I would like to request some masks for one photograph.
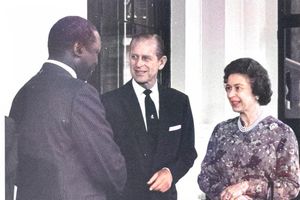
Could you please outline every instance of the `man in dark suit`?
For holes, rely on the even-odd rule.
[[[128,82],[117,90],[107,93],[102,96],[102,100],[107,114],[107,118],[110,123],[115,134],[115,139],[125,157],[128,176],[121,200],[173,200],[177,199],[177,195],[175,184],[192,167],[197,155],[194,145],[194,128],[193,119],[188,97],[184,94],[174,89],[168,88],[164,88],[157,84],[157,75],[159,70],[163,69],[167,59],[163,52],[163,41],[157,34],[141,34],[133,37],[130,46],[130,68],[133,79]]]
[[[126,178],[125,161],[118,146],[113,140],[113,134],[110,126],[105,117],[104,109],[96,89],[85,82],[97,64],[101,45],[100,36],[94,25],[85,19],[75,16],[67,16],[56,22],[50,31],[48,41],[49,58],[44,64],[39,72],[20,89],[13,102],[10,115],[16,122],[18,135],[17,200],[105,200],[108,192],[120,192],[125,184]]]
[[[15,123],[13,119],[5,116],[5,200],[13,200],[14,198],[14,185],[16,176],[17,160],[17,137],[15,129]]]

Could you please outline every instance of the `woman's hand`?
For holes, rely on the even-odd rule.
[[[252,199],[246,195],[244,195],[246,192],[249,186],[248,182],[247,181],[243,181],[245,182],[238,183],[227,187],[221,194],[221,200],[247,200],[247,198],[248,198]]]
[[[235,199],[233,200],[251,200],[253,199],[246,195],[242,195],[240,196],[239,196]]]

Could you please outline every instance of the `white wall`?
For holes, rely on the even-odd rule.
[[[47,40],[49,31],[52,25],[59,19],[68,15],[78,15],[86,18],[87,14],[87,5],[86,1],[78,0],[53,0],[49,1],[27,0],[18,0],[14,1],[7,1],[1,4],[1,18],[2,22],[1,37],[1,46],[6,48],[1,48],[1,60],[5,63],[1,70],[5,69],[5,73],[2,73],[2,80],[5,84],[5,98],[1,103],[4,108],[4,113],[8,114],[12,99],[21,86],[41,68],[41,66],[48,56],[47,47]]]
[[[200,165],[205,153],[208,140],[215,125],[219,122],[238,115],[231,110],[224,91],[223,84],[223,70],[228,63],[233,60],[240,57],[252,57],[261,63],[269,72],[274,93],[270,104],[264,110],[277,118],[277,64],[277,2],[266,0],[257,1],[249,0],[205,0],[201,1],[197,0],[178,0],[175,2],[171,0],[171,61],[172,65],[171,70],[171,85],[189,95],[194,116],[195,126],[195,140],[198,157],[192,169],[177,184],[179,200],[183,200],[187,199],[194,200],[203,198],[203,194],[199,189],[197,183],[197,176],[200,172]]]
[[[0,50],[1,60],[1,104],[0,109],[1,117],[9,114],[10,106],[13,99],[16,93],[24,83],[28,81],[41,67],[43,63],[48,57],[47,44],[48,33],[52,25],[59,19],[68,15],[77,15],[87,18],[87,3],[83,0],[50,0],[46,1],[42,0],[16,0],[14,1],[2,1],[0,5],[1,33],[0,42],[1,46]],[[4,163],[4,134],[1,134],[0,142],[1,156],[1,163]],[[0,178],[0,199],[4,199],[4,178]],[[4,177],[4,164],[0,166],[0,177]],[[0,120],[0,126],[1,130],[4,130],[4,120]]]
[[[262,64],[268,71],[271,79],[272,87],[274,94],[273,94],[271,103],[265,107],[266,111],[277,117],[278,77],[278,58],[277,54],[278,50],[277,39],[277,3],[265,0],[263,1],[241,0],[226,0],[226,11],[235,10],[235,12],[226,12],[225,42],[225,63],[227,64],[234,59],[241,57],[252,57]],[[226,107],[229,107],[227,103]]]

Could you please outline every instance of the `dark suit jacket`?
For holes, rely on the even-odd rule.
[[[81,80],[75,79],[67,72],[63,69],[55,65],[46,63],[37,75],[32,78],[18,93],[15,98],[12,105],[10,116],[15,119],[17,125],[18,139],[18,156],[19,162],[17,178],[17,200],[102,200],[106,199],[106,193],[110,190],[118,192],[122,189],[126,179],[126,173],[125,162],[119,148],[113,140],[113,134],[110,125],[106,120],[103,106],[99,99],[99,95],[95,88]]]
[[[13,119],[8,117],[5,117],[5,200],[13,200],[14,198],[14,188],[16,175],[17,163],[17,141],[16,128],[15,123]]]
[[[165,88],[159,87],[159,128],[158,139],[154,141],[147,134],[138,100],[134,91],[131,80],[127,84],[116,90],[105,94],[101,98],[105,107],[108,121],[111,123],[115,135],[115,139],[120,147],[125,158],[128,176],[122,200],[173,200],[177,199],[177,194],[175,184],[181,177],[185,175],[192,166],[197,155],[194,145],[194,124],[188,97],[184,94],[171,88]],[[173,183],[171,189],[165,193],[157,192],[150,192],[146,183],[154,173],[164,167],[169,167],[173,176]],[[171,129],[178,129],[173,131]]]

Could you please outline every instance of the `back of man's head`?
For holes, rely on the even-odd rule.
[[[95,41],[95,37],[93,33],[97,28],[89,21],[81,17],[77,16],[68,16],[59,20],[54,24],[49,33],[48,42],[48,47],[49,57],[55,58],[64,55],[65,51],[70,50],[76,42],[80,43],[84,46],[88,46]]]

